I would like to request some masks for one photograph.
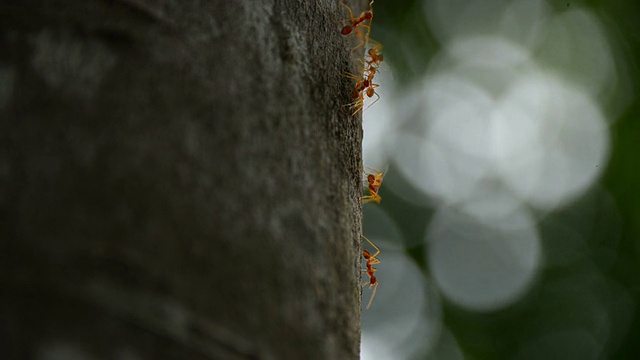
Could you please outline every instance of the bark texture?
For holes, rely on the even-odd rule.
[[[360,260],[361,122],[341,106],[348,101],[352,82],[340,74],[355,70],[355,61],[336,21],[345,17],[338,1],[232,0],[4,0],[0,8],[0,359],[357,359],[360,334]]]

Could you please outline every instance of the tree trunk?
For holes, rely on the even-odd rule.
[[[352,81],[340,75],[356,68],[350,50],[335,21],[346,17],[337,1],[123,0],[4,0],[0,6],[0,196],[0,359],[357,359],[360,334],[360,216],[361,123],[341,105],[348,102]]]

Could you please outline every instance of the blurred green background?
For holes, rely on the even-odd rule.
[[[371,310],[363,312],[362,359],[634,359],[640,357],[640,280],[640,173],[638,167],[640,136],[640,104],[638,95],[640,47],[640,5],[634,1],[467,1],[375,0],[372,36],[384,46],[384,79],[379,90],[382,99],[365,112],[364,129],[370,143],[365,142],[364,164],[387,171],[381,191],[382,204],[364,204],[364,234],[378,244],[382,251],[378,268],[379,289]],[[499,293],[503,276],[497,273],[495,283],[478,284],[467,298],[457,296],[466,294],[455,269],[466,268],[461,258],[472,264],[466,269],[485,269],[487,264],[473,265],[483,245],[464,247],[473,240],[473,232],[465,233],[453,248],[464,253],[461,257],[452,256],[444,269],[440,262],[452,251],[447,244],[449,231],[457,235],[465,223],[435,221],[458,217],[462,197],[453,202],[437,188],[421,188],[418,183],[434,181],[429,171],[405,170],[426,165],[424,155],[411,160],[412,150],[397,150],[408,144],[399,133],[422,133],[432,119],[439,116],[438,104],[428,100],[439,75],[450,70],[486,90],[488,99],[501,99],[511,84],[520,82],[518,71],[529,71],[519,65],[510,67],[495,87],[495,69],[484,53],[477,56],[488,63],[467,67],[460,73],[456,56],[441,55],[456,52],[456,40],[479,36],[505,37],[510,42],[533,50],[528,54],[541,70],[584,92],[601,114],[607,149],[589,181],[555,204],[551,196],[537,203],[532,191],[527,198],[514,196],[533,222],[537,244],[530,250],[519,250],[533,273],[523,277],[521,288],[495,302],[474,302],[473,294]],[[544,18],[532,21],[548,32],[530,41],[531,28],[525,28],[522,34],[503,34],[491,24],[508,22],[509,8],[517,3],[544,9]],[[580,21],[568,27],[567,33],[553,31],[552,20],[573,18],[597,20],[597,28],[580,29]],[[551,46],[569,35],[568,44],[587,44],[577,59],[562,54],[566,48]],[[475,196],[490,202],[504,187],[491,180],[489,187],[475,187]],[[590,154],[590,142],[579,143],[584,134],[558,140],[580,144],[563,146],[579,154]],[[609,72],[598,71],[600,42],[612,60]],[[452,139],[468,137],[458,128],[452,134]],[[463,51],[465,57],[476,57],[472,46]],[[372,292],[365,287],[362,302],[366,304]],[[431,107],[432,114],[423,116],[421,104]],[[583,179],[570,169],[566,179]],[[489,54],[499,60],[504,53],[499,50]],[[502,247],[510,241],[507,237],[496,242]],[[491,239],[491,231],[477,235]],[[418,180],[410,174],[426,174]],[[527,258],[533,250],[541,254]],[[604,35],[594,41],[593,34]],[[460,91],[461,102],[467,94]],[[498,265],[489,271],[501,271]],[[484,174],[481,179],[495,179]],[[558,182],[557,187],[571,186]]]

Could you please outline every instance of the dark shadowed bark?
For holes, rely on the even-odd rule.
[[[337,1],[231,0],[10,0],[0,2],[0,359],[355,359],[359,353],[360,323],[360,143],[362,138],[360,119],[350,117],[342,104],[348,101],[352,82],[340,75],[356,67],[336,20],[346,17]]]

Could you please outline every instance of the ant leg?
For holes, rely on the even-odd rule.
[[[380,254],[381,250],[369,239],[363,235],[362,236],[363,238],[368,241],[370,245],[371,245],[375,248],[377,252],[370,257],[374,259]]]
[[[363,100],[362,94],[360,94],[360,98],[353,103],[349,104],[354,111],[352,114],[354,116],[358,113],[363,110],[364,102],[364,98]]]
[[[381,263],[381,260],[376,258],[372,256],[372,257],[369,262],[370,267],[371,266],[376,265]],[[373,272],[377,271],[378,270],[372,267]]]
[[[362,83],[367,79],[364,78],[364,77],[356,75],[351,73],[345,72],[344,73],[343,71],[342,76],[356,81],[357,83],[355,84]]]
[[[352,115],[356,115],[362,108],[364,104],[364,98],[361,90],[358,93],[358,99],[351,103],[343,105],[343,107],[350,107],[351,109],[355,109],[355,110],[352,114]]]
[[[376,282],[373,292],[373,293],[368,304],[366,308],[368,310],[370,307],[376,294],[379,283]]]
[[[359,77],[356,75],[351,73],[345,72],[343,72],[342,75],[344,77],[355,80],[359,80]]]
[[[384,174],[384,172],[375,168],[367,166],[366,167],[366,168],[376,173],[375,175],[377,176],[378,175]]]
[[[353,48],[352,47],[352,52],[359,48],[359,47],[364,46],[366,47],[366,43],[368,42],[368,39],[370,31],[370,26],[368,25],[361,24],[361,27],[369,29],[368,30],[365,36],[363,34],[357,26],[353,28],[356,32],[357,37],[360,39],[360,43]]]
[[[366,204],[372,202],[380,203],[382,199],[381,198],[380,196],[376,194],[377,195],[372,195],[362,196],[361,199],[363,204]]]
[[[355,101],[351,103],[343,105],[342,107],[348,107],[353,109],[354,108],[360,109],[362,108],[363,100],[360,99],[360,98]],[[357,114],[358,111],[359,113],[359,109],[352,114],[353,115]]]
[[[355,21],[355,17],[354,19],[353,13],[350,7],[342,2],[341,0],[340,3],[340,4],[348,10],[350,17],[350,19],[341,20],[341,22],[348,21],[352,22],[351,23],[352,25]]]

